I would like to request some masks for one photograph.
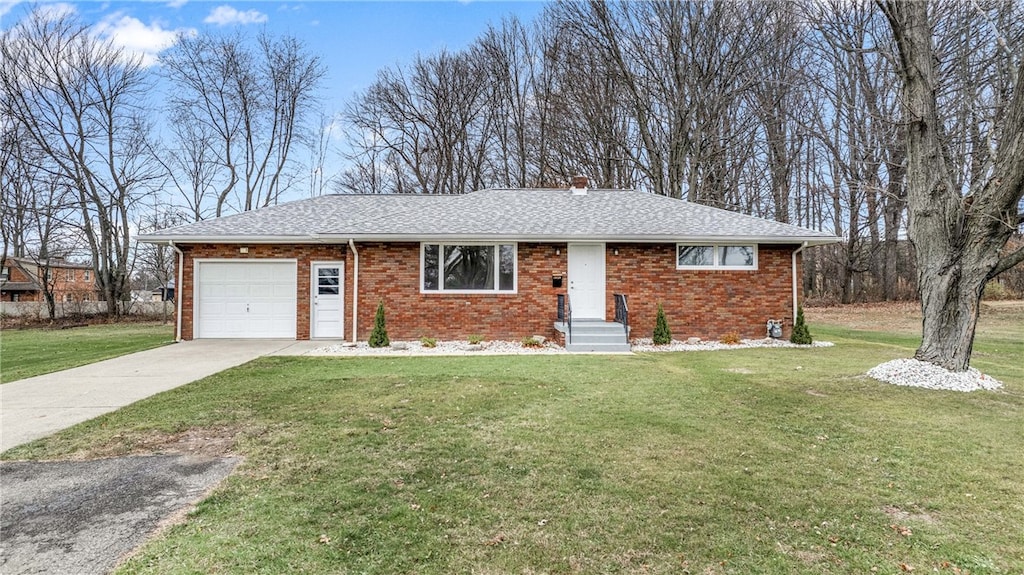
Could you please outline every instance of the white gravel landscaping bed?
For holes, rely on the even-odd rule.
[[[817,341],[807,345],[793,344],[787,340],[767,338],[757,339],[745,339],[736,344],[727,344],[716,341],[692,340],[684,341],[674,340],[668,345],[654,345],[651,338],[638,338],[631,341],[632,351],[637,352],[699,351],[714,351],[753,348],[807,348],[832,347],[835,343],[824,341]]]
[[[1001,382],[971,367],[966,372],[953,372],[931,363],[913,359],[896,359],[877,366],[867,372],[868,376],[883,382],[903,386],[908,386],[939,390],[947,390],[965,392],[981,390],[994,390],[1003,387]]]
[[[420,341],[402,341],[383,348],[372,348],[365,341],[354,344],[333,344],[308,351],[303,355],[336,356],[411,356],[450,355],[513,355],[536,354],[562,354],[569,353],[562,347],[547,341],[540,347],[524,347],[518,341],[486,341],[476,345],[463,341],[438,341],[435,347],[425,347]],[[731,345],[713,341],[699,341],[695,342],[675,341],[667,345],[653,345],[651,338],[641,338],[631,341],[632,352],[713,351],[763,347],[780,348],[796,348],[829,347],[835,345],[830,342],[816,342],[810,345],[796,345],[784,340],[768,339],[743,340],[738,344]]]
[[[463,341],[438,341],[435,347],[427,347],[418,341],[401,342],[393,342],[391,346],[380,348],[372,348],[365,342],[360,342],[355,345],[349,344],[339,344],[322,347],[309,351],[304,355],[381,356],[416,356],[489,355],[552,354],[562,354],[569,353],[563,348],[548,342],[539,347],[523,347],[520,342],[508,341],[485,341],[476,345]]]

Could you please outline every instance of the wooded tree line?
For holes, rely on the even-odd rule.
[[[488,28],[466,49],[417,55],[407,64],[387,67],[334,117],[322,110],[317,96],[327,67],[295,37],[186,35],[150,69],[138,58],[96,38],[76,17],[36,10],[0,37],[2,227],[5,253],[44,258],[87,246],[108,302],[125,299],[132,262],[144,260],[167,273],[167,249],[136,252],[130,237],[134,232],[257,208],[302,195],[329,192],[459,194],[483,188],[563,186],[571,175],[585,173],[598,187],[639,189],[836,233],[845,241],[805,252],[805,288],[812,297],[843,302],[914,298],[918,287],[916,252],[907,241],[908,165],[903,65],[886,6],[865,0],[624,2],[568,1],[550,4],[534,23],[509,18]],[[997,0],[942,0],[928,4],[940,128],[952,175],[947,183],[964,203],[987,178],[1014,90],[1024,42],[1024,3]],[[1024,290],[1020,273],[1002,275],[1013,289]],[[344,144],[329,146],[330,138],[340,128]],[[338,162],[345,167],[337,174],[324,172]]]
[[[349,167],[336,182],[336,190],[353,193],[464,193],[487,187],[542,187],[562,184],[575,172],[586,174],[601,188],[635,188],[836,233],[844,243],[807,252],[805,288],[813,297],[842,302],[915,298],[917,286],[915,252],[907,242],[907,158],[897,48],[884,11],[872,1],[777,1],[641,2],[570,1],[553,4],[532,24],[509,19],[490,27],[468,49],[417,56],[410,64],[380,70],[377,81],[350,102],[344,112]],[[935,56],[939,61],[939,101],[951,157],[963,159],[952,185],[966,193],[985,173],[994,132],[1016,83],[1012,73],[1024,46],[1024,16],[1021,3],[1002,1],[948,1],[931,3]],[[1010,287],[1024,289],[1024,278],[1019,273]]]
[[[174,258],[167,247],[134,245],[133,234],[278,203],[307,168],[293,157],[309,129],[302,123],[316,105],[317,87],[325,72],[322,62],[293,37],[185,35],[161,59],[160,67],[146,68],[143,58],[98,38],[73,14],[43,7],[32,11],[0,37],[0,182],[4,188],[0,210],[4,256],[31,257],[45,273],[51,259],[87,253],[95,270],[97,285],[115,315],[129,298],[131,277],[140,274],[162,287],[171,279]],[[53,313],[53,293],[42,289]],[[153,92],[162,87],[165,97],[158,100]]]

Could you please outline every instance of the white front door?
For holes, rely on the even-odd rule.
[[[344,298],[343,264],[338,262],[330,263],[313,263],[311,273],[312,300],[311,311],[311,338],[342,338],[344,330],[343,324],[344,312],[343,296]]]
[[[605,244],[568,244],[568,265],[569,293],[573,319],[605,319],[605,287],[606,283],[605,272]]]

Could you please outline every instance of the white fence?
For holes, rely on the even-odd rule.
[[[172,317],[175,311],[173,301],[159,302],[146,301],[144,302],[132,302],[122,305],[122,313],[135,316],[151,316],[155,318]],[[45,302],[0,302],[0,315],[7,317],[37,317],[41,319],[49,318]],[[85,301],[83,302],[57,302],[56,307],[56,317],[63,317],[70,315],[98,315],[107,313],[107,302]]]

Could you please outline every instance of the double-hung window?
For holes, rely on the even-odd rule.
[[[758,266],[756,244],[677,244],[677,269],[712,270],[756,270]]]
[[[421,247],[421,287],[423,292],[466,292],[471,293],[516,292],[516,244],[484,243],[424,243]]]

